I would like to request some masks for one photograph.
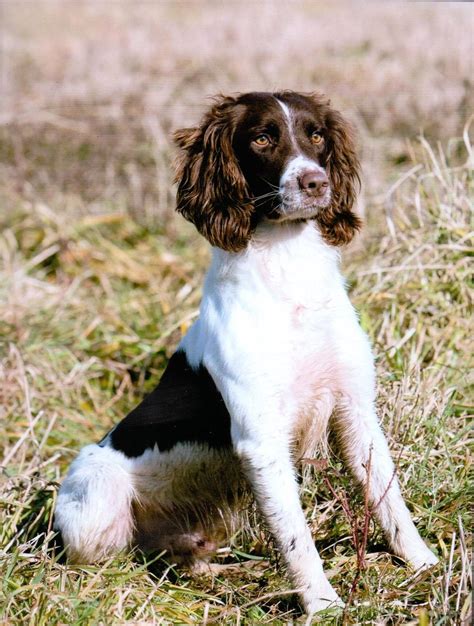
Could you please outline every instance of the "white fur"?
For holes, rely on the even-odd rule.
[[[284,112],[285,115],[290,125],[291,125],[291,120],[292,118],[290,110],[288,106],[282,101],[277,98],[278,99],[276,99],[279,104]]]
[[[286,186],[304,172],[308,170],[316,170],[322,172],[326,171],[317,162],[302,155],[299,155],[292,158],[288,163],[282,175],[280,182],[280,189],[282,193],[284,193]]]
[[[71,560],[87,562],[98,560],[128,547],[131,541],[134,529],[132,510],[132,501],[134,497],[134,490],[130,471],[133,463],[121,453],[109,447],[101,447],[93,443],[82,449],[78,457],[72,464],[59,492],[55,512],[55,526],[60,530]]]
[[[337,251],[325,243],[312,223],[268,224],[260,226],[248,248],[240,254],[231,254],[215,249],[212,264],[206,279],[200,317],[182,342],[191,364],[204,363],[218,386],[232,417],[232,437],[235,449],[241,459],[261,508],[285,558],[294,581],[301,588],[304,605],[311,612],[340,601],[327,580],[300,506],[291,455],[292,435],[302,413],[307,411],[312,399],[329,394],[336,405],[336,415],[348,462],[357,479],[368,486],[371,503],[378,504],[376,512],[394,550],[417,568],[437,562],[418,534],[401,497],[389,452],[375,413],[374,403],[375,393],[373,360],[369,344],[346,293],[343,279],[339,271]],[[329,416],[313,413],[313,420],[327,420]],[[365,468],[370,456],[371,474],[368,481]]]
[[[279,187],[279,193],[282,200],[280,221],[299,219],[307,219],[316,215],[321,208],[327,207],[331,199],[331,191],[329,185],[323,197],[316,200],[308,196],[300,187],[299,180],[306,173],[310,171],[315,171],[324,172],[324,170],[317,162],[302,155],[298,155],[290,159],[286,165],[281,177]]]
[[[290,109],[285,103],[278,99],[276,99],[283,111],[285,115],[287,122],[288,129],[290,137],[293,147],[296,151],[297,154],[299,154],[300,150],[297,142],[295,138],[293,121],[293,117]]]
[[[214,248],[212,262],[205,283],[200,316],[180,344],[192,366],[205,365],[221,393],[231,416],[231,432],[235,458],[230,454],[224,458],[200,446],[177,446],[168,452],[149,451],[137,459],[129,459],[108,447],[87,446],[75,461],[61,489],[56,510],[56,522],[70,546],[72,554],[87,560],[129,545],[133,536],[132,499],[142,512],[136,516],[139,534],[167,533],[160,524],[159,514],[176,501],[182,506],[200,498],[206,486],[198,480],[186,486],[192,463],[209,463],[210,492],[218,491],[217,483],[238,485],[238,471],[243,471],[281,551],[308,613],[342,602],[328,581],[300,505],[294,466],[295,456],[308,455],[323,436],[332,412],[348,463],[358,481],[366,485],[377,515],[394,551],[417,568],[437,562],[417,533],[400,493],[388,449],[374,410],[374,369],[370,346],[349,300],[338,266],[338,251],[324,242],[313,223],[261,223],[245,251],[235,254]],[[370,477],[366,469],[370,457]]]

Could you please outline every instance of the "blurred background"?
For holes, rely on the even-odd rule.
[[[151,224],[169,217],[173,207],[170,131],[196,122],[214,94],[254,90],[292,89],[323,92],[357,125],[363,157],[366,194],[380,194],[410,159],[408,142],[423,132],[427,138],[446,141],[460,135],[473,106],[473,11],[470,3],[327,2],[273,1],[249,2],[189,1],[123,2],[6,2],[2,2],[1,126],[2,186],[8,193],[48,203],[53,210],[61,210],[64,203],[79,204],[85,212],[103,211],[105,207],[127,211]]]

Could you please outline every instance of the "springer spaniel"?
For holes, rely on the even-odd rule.
[[[146,549],[167,550],[173,559],[194,567],[205,562],[236,527],[252,493],[278,545],[308,614],[342,602],[326,577],[300,503],[295,468],[299,460],[312,455],[331,425],[355,479],[366,488],[376,515],[394,552],[418,569],[438,562],[419,536],[400,492],[389,450],[375,413],[374,368],[370,345],[349,300],[339,268],[338,247],[349,242],[361,224],[352,209],[359,180],[359,165],[349,124],[322,96],[285,91],[276,93],[251,93],[218,99],[197,127],[177,131],[174,138],[181,151],[177,167],[177,210],[199,230],[213,246],[212,262],[206,278],[199,317],[178,346],[157,388],[99,443],[86,446],[72,465],[58,495],[55,520],[72,561],[92,562],[136,544]]]

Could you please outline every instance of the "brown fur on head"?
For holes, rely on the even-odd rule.
[[[326,119],[328,130],[328,149],[326,157],[326,169],[331,180],[332,198],[330,207],[316,218],[320,226],[324,238],[333,245],[339,246],[349,243],[355,234],[362,227],[362,220],[352,211],[360,186],[360,165],[355,149],[354,132],[352,128],[339,112],[329,108]]]
[[[236,158],[232,143],[237,119],[237,100],[231,97],[221,97],[205,116],[199,127],[178,130],[174,135],[174,140],[182,151],[177,163],[176,173],[177,191],[177,209],[185,218],[194,223],[199,232],[213,245],[229,251],[239,251],[245,247],[255,226],[254,219],[254,206],[250,196],[250,191]]]
[[[360,219],[352,210],[359,184],[359,162],[356,154],[352,128],[321,95],[285,91],[276,93],[248,93],[234,98],[221,96],[204,117],[199,127],[178,130],[173,137],[181,150],[177,165],[177,210],[193,223],[212,245],[234,253],[245,248],[258,222],[264,218],[276,221],[311,219],[316,221],[323,237],[329,244],[339,246],[349,242],[361,225]],[[307,171],[294,173],[292,181],[281,184],[288,165],[299,155],[306,160]],[[325,193],[301,181],[312,167],[318,176],[326,181],[322,183]],[[316,132],[317,144],[312,138]]]

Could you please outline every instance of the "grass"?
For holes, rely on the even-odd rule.
[[[407,624],[469,624],[471,615],[470,420],[472,415],[471,310],[472,201],[474,156],[467,123],[472,101],[469,28],[472,10],[453,5],[358,5],[357,16],[349,5],[293,3],[293,12],[276,3],[249,4],[238,14],[225,3],[147,4],[3,4],[3,100],[0,115],[0,407],[3,449],[0,524],[0,619],[6,624],[216,623],[253,624],[305,622],[271,542],[257,520],[252,533],[240,533],[217,558],[234,568],[219,576],[190,578],[158,556],[153,562],[136,553],[93,567],[69,567],[55,550],[51,515],[58,483],[82,444],[97,440],[154,386],[178,341],[197,314],[209,249],[190,227],[174,216],[169,130],[196,121],[208,94],[242,89],[283,87],[324,89],[357,124],[363,149],[365,189],[360,207],[365,216],[366,230],[343,257],[352,299],[373,342],[377,365],[379,411],[399,468],[403,490],[422,534],[441,559],[438,567],[417,577],[387,552],[378,526],[368,524],[366,568],[361,568],[352,539],[354,523],[365,519],[364,495],[357,495],[337,456],[331,454],[323,474],[311,468],[301,497],[334,587],[347,599],[352,582],[355,589],[343,618],[322,617],[322,623]],[[285,46],[275,51],[271,44],[273,32],[279,32]],[[349,494],[350,516],[345,515],[344,494]]]

